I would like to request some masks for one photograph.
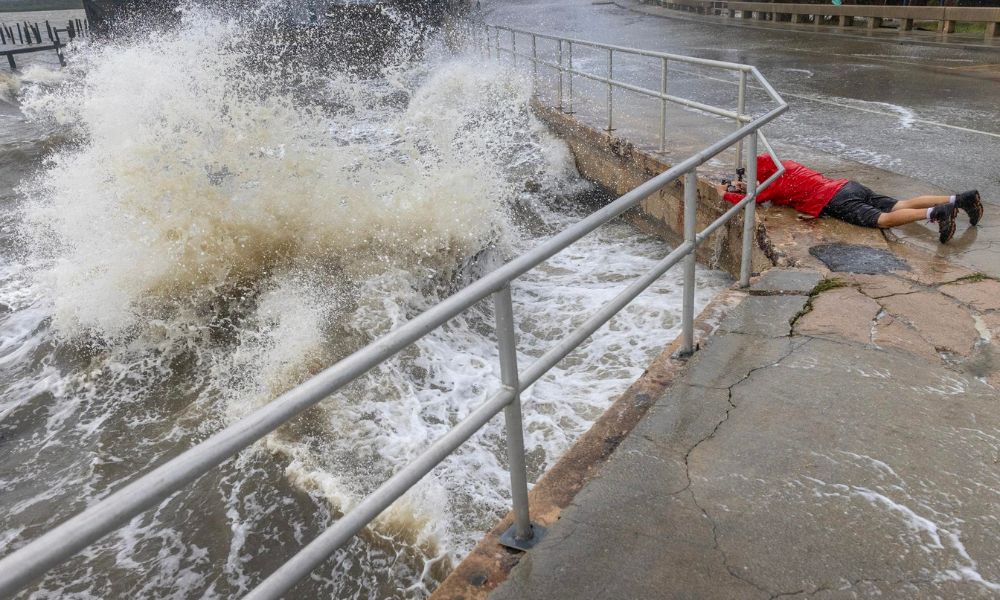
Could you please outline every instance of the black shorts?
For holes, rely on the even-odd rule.
[[[870,189],[854,181],[850,181],[837,192],[823,210],[821,214],[830,216],[858,226],[876,228],[880,214],[891,212],[898,200],[887,196],[877,194]]]

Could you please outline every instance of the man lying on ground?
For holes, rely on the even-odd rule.
[[[756,197],[756,203],[770,202],[779,206],[787,206],[814,217],[826,215],[863,227],[889,228],[925,219],[938,224],[940,243],[947,243],[955,233],[957,209],[962,209],[968,215],[971,225],[976,226],[983,214],[983,207],[978,191],[973,190],[950,196],[922,196],[900,201],[876,193],[857,182],[844,179],[832,180],[793,161],[782,161],[786,171]],[[770,155],[764,154],[757,157],[757,180],[762,183],[778,170]],[[746,189],[745,182],[738,182],[739,192],[728,192],[726,184],[719,184],[717,188],[726,200],[735,204],[743,199]]]

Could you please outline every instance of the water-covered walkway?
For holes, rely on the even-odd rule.
[[[1000,499],[1000,417],[998,413],[1000,312],[1000,284],[933,259],[910,258],[903,270],[877,275],[811,269],[769,272],[761,279],[653,405],[609,461],[566,508],[540,545],[524,555],[505,581],[490,596],[491,600],[587,598],[850,598],[880,596],[895,598],[984,598],[1000,593],[1000,543],[996,508]]]

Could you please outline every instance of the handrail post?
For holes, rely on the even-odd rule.
[[[57,41],[54,44],[56,53],[61,67],[66,67],[67,65],[66,60],[61,48],[62,48],[61,44]]]
[[[487,59],[492,59],[492,51],[490,41],[490,26],[485,24],[485,46]]]
[[[538,68],[537,45],[537,36],[533,32],[531,36],[532,46],[532,54],[533,76],[533,96],[538,96]]]
[[[756,200],[747,204],[744,213],[744,225],[740,275],[740,287],[747,287],[751,276],[752,246],[756,231],[755,214]],[[757,132],[755,131],[747,136],[746,171],[747,195],[754,194],[757,188]]]
[[[668,63],[668,59],[664,56],[661,60],[661,82],[660,91],[663,97],[661,99],[660,139],[659,150],[662,154],[666,151],[666,147],[665,143],[666,139],[667,105],[667,101],[666,97],[667,91]]]
[[[682,319],[682,325],[683,341],[679,356],[690,356],[694,351],[694,308],[696,261],[696,246],[692,246],[689,253],[684,260],[684,273]],[[684,243],[696,244],[696,225],[697,181],[697,168],[693,169],[685,174],[684,185]]]
[[[574,78],[573,69],[573,42],[569,40],[568,45],[568,90],[568,114],[574,114],[573,105],[573,76]]]
[[[515,393],[511,401],[504,410],[507,438],[508,459],[510,472],[514,525],[501,536],[500,543],[508,547],[525,550],[535,545],[541,536],[540,528],[534,527],[530,521],[527,491],[527,480],[520,395]],[[507,388],[516,392],[520,387],[516,353],[516,341],[510,283],[493,294],[502,383]]]
[[[610,134],[613,130],[613,87],[612,83],[613,77],[613,49],[608,48],[608,55],[607,67],[608,77],[607,99],[608,121],[608,125],[607,130]]]
[[[557,107],[559,111],[563,112],[563,79],[564,75],[563,62],[564,58],[563,45],[563,40],[559,38],[558,43],[558,105]]]
[[[516,35],[514,30],[511,30],[511,52],[513,64],[514,67],[517,67],[517,63],[516,40]]]
[[[745,110],[745,100],[747,85],[747,75],[746,71],[741,70],[740,73],[739,87],[736,113],[737,113],[736,125],[738,131],[742,126],[742,120]],[[741,139],[737,144],[736,168],[739,168],[743,163],[743,142]]]
[[[495,31],[495,38],[496,58],[498,63],[502,61],[501,56],[500,33],[500,28],[496,26]]]

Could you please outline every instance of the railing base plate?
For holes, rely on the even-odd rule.
[[[686,350],[678,350],[672,354],[671,358],[678,360],[686,360],[692,357],[700,348],[700,344],[696,344],[694,349],[685,351]]]
[[[532,536],[528,539],[522,540],[515,538],[516,526],[513,525],[502,534],[499,539],[499,544],[507,548],[522,551],[527,551],[539,543],[543,538],[547,532],[546,528],[534,523],[531,524]]]

